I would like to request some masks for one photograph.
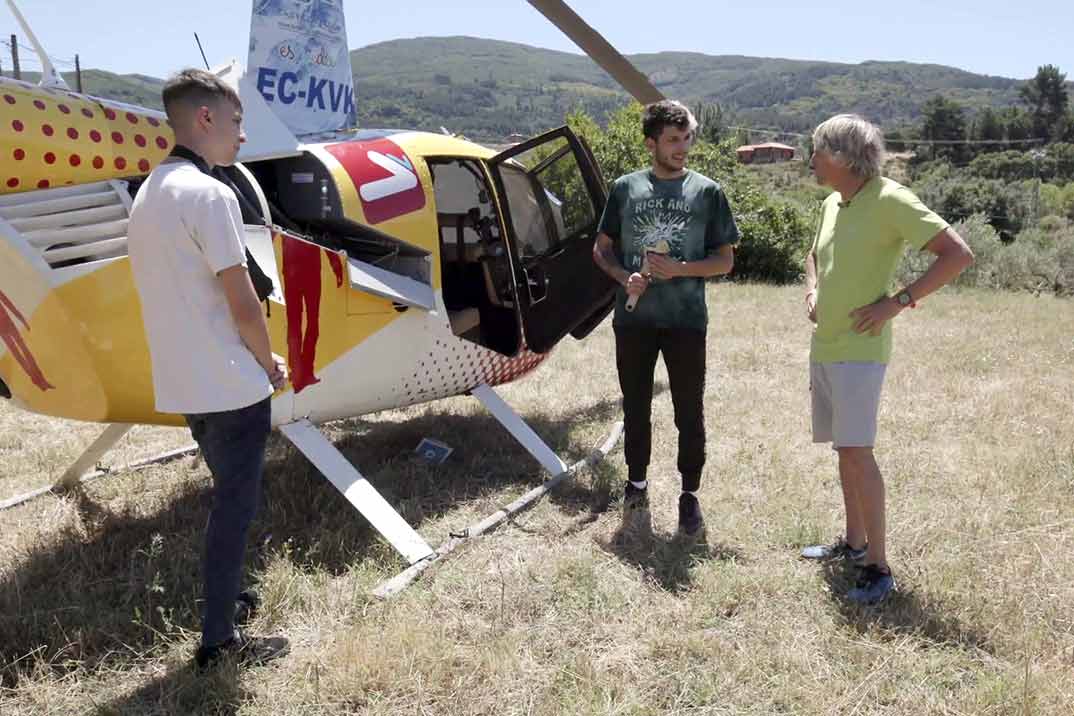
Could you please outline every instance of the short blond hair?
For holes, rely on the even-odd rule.
[[[882,131],[875,125],[856,114],[841,114],[832,117],[818,126],[813,133],[814,150],[825,152],[850,169],[853,173],[862,178],[869,179],[880,175],[885,156],[885,147]]]

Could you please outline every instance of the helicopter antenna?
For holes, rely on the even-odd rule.
[[[207,71],[209,71],[210,67],[205,54],[201,43],[197,33],[195,31],[194,36],[200,52]]]

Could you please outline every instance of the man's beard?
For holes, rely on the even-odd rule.
[[[672,174],[681,171],[685,169],[686,159],[684,158],[681,166],[677,166],[671,163],[672,159],[668,158],[666,159],[658,154],[654,156],[657,166],[666,173],[670,173]]]

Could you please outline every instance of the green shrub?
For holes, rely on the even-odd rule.
[[[1051,222],[1049,230],[1042,227],[1021,232],[1013,241],[1005,243],[983,215],[974,215],[952,227],[968,244],[975,256],[975,262],[955,280],[956,285],[1003,290],[1049,291],[1063,296],[1074,292],[1074,227],[1066,221]],[[934,256],[928,252],[909,252],[900,266],[897,276],[897,285],[907,285],[917,279],[932,263]]]

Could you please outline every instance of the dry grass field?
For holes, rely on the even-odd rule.
[[[623,469],[621,450],[500,529],[471,542],[396,599],[381,603],[369,590],[405,566],[294,449],[276,437],[270,446],[265,499],[250,551],[250,577],[266,603],[252,631],[286,633],[294,645],[289,657],[262,668],[195,675],[188,664],[197,639],[198,551],[207,509],[208,471],[194,458],[100,479],[72,497],[49,496],[0,514],[0,714],[317,716],[323,714],[558,715],[754,714],[1013,715],[1074,713],[1074,304],[1041,295],[945,291],[898,320],[895,355],[885,390],[878,458],[888,480],[890,552],[899,592],[882,607],[859,608],[840,599],[851,575],[798,560],[801,545],[837,535],[843,526],[834,455],[808,439],[807,337],[799,287],[720,285],[711,287],[710,369],[706,392],[708,461],[700,498],[708,521],[708,542],[689,549],[673,539],[676,500],[675,435],[663,366],[658,366],[653,477],[654,537],[648,544],[615,544]],[[330,437],[434,545],[540,483],[540,469],[472,399],[458,399],[328,425]],[[607,323],[585,342],[566,341],[536,374],[501,392],[569,462],[586,454],[620,416],[611,331]],[[0,404],[0,499],[56,477],[99,428],[32,416]],[[186,431],[138,428],[106,462],[115,465],[189,442]],[[457,448],[445,466],[432,467],[410,456],[421,436],[438,437]]]

